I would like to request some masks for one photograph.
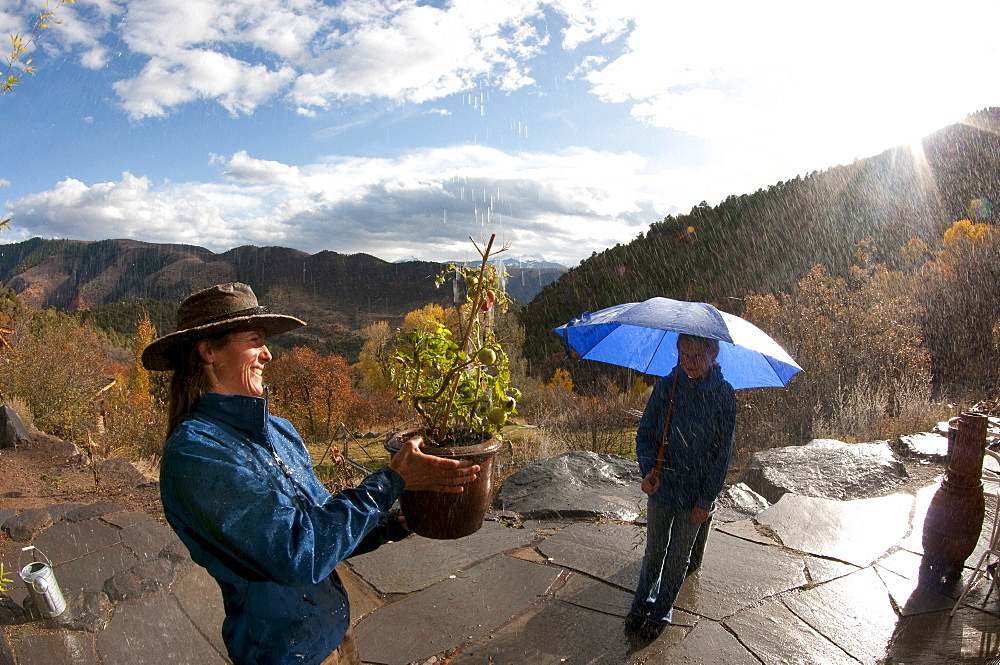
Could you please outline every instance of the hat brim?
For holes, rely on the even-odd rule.
[[[143,351],[141,360],[144,367],[152,371],[166,371],[176,369],[179,363],[179,346],[184,342],[189,342],[219,334],[248,325],[259,326],[264,329],[268,338],[307,325],[304,321],[292,316],[275,314],[258,314],[232,318],[221,322],[195,327],[165,335],[151,342]]]

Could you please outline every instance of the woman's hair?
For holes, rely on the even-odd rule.
[[[717,357],[719,350],[719,342],[717,339],[698,336],[686,333],[681,333],[678,337],[677,342],[678,348],[681,341],[685,340],[697,343],[699,344],[714,357]]]
[[[170,391],[170,401],[168,409],[168,423],[166,436],[169,437],[175,428],[196,406],[201,397],[210,387],[204,363],[197,347],[199,340],[185,342],[180,349],[181,364],[172,372]],[[214,349],[224,346],[231,331],[222,334],[204,338]]]

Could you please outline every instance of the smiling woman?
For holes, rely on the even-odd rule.
[[[306,325],[295,317],[271,313],[244,283],[217,285],[191,295],[179,306],[177,331],[153,341],[142,353],[146,369],[172,370],[169,432],[161,463],[160,490],[165,517],[188,548],[194,561],[205,567],[221,586],[226,615],[222,633],[233,664],[298,663],[305,665],[357,665],[360,661],[350,627],[348,598],[335,569],[342,560],[407,536],[406,522],[388,511],[404,489],[460,493],[481,469],[477,464],[422,454],[419,438],[406,444],[386,467],[372,474],[356,487],[331,495],[313,473],[312,462],[300,436],[288,421],[270,415],[263,379],[263,367],[272,359],[266,345],[267,336]]]

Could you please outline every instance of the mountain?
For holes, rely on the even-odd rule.
[[[98,321],[127,334],[123,327],[133,327],[141,307],[147,309],[161,334],[174,329],[173,313],[181,300],[193,291],[227,281],[241,281],[251,285],[262,304],[304,318],[310,325],[283,339],[282,344],[307,343],[353,357],[362,344],[357,332],[374,321],[385,320],[396,326],[406,313],[431,303],[450,304],[454,290],[434,287],[435,276],[444,268],[443,264],[417,261],[390,263],[366,254],[345,255],[330,251],[309,254],[289,248],[244,246],[219,254],[197,246],[148,243],[130,240],[77,241],[36,239],[0,246],[0,283],[14,290],[22,301],[34,307],[54,307],[60,310],[91,310]],[[529,301],[545,284],[555,280],[565,269],[508,267],[508,292],[521,303]]]
[[[898,249],[916,237],[935,248],[945,230],[958,220],[991,221],[991,203],[1000,203],[1000,108],[989,108],[924,138],[918,145],[893,148],[878,155],[783,182],[751,194],[730,196],[714,208],[703,203],[686,214],[669,216],[632,241],[594,254],[544,288],[521,313],[527,341],[526,356],[535,361],[561,349],[560,339],[550,330],[583,312],[657,296],[712,302],[723,309],[739,314],[742,298],[750,291],[762,293],[790,290],[814,264],[825,264],[833,274],[842,274],[853,263],[856,244],[869,236],[877,249],[875,259],[896,267],[901,260]]]

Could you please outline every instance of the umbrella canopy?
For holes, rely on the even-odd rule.
[[[760,387],[784,387],[791,376],[803,370],[772,338],[748,321],[722,311],[707,303],[682,301],[656,297],[639,303],[627,303],[607,308],[594,313],[587,312],[554,330],[563,337],[567,348],[572,348],[583,358],[631,368],[645,374],[665,376],[678,364],[676,344],[678,335],[684,333],[720,340],[718,360],[725,378],[736,389]]]

